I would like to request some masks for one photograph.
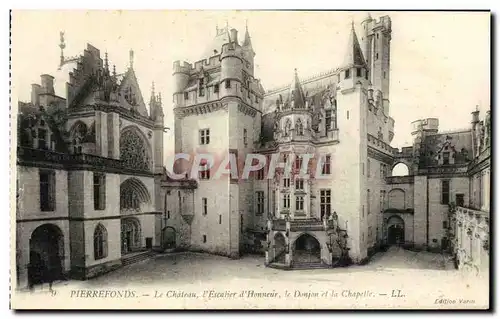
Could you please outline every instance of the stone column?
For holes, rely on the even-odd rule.
[[[285,258],[285,263],[287,267],[291,267],[292,255],[290,247],[290,238],[289,240],[290,232],[290,222],[288,218],[286,221],[286,225],[285,248],[285,253],[286,251]]]

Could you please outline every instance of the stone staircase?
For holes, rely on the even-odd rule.
[[[301,270],[320,269],[331,268],[330,266],[325,264],[321,262],[314,262],[310,263],[293,263],[291,268],[295,270]]]
[[[153,251],[149,250],[144,250],[146,251],[142,251],[125,255],[122,259],[122,265],[124,266],[136,263],[153,257],[158,254],[157,253]]]

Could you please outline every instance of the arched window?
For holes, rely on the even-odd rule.
[[[96,260],[101,259],[107,257],[107,231],[103,225],[102,224],[98,224],[95,229],[94,234],[94,259]]]
[[[304,134],[304,128],[301,120],[299,118],[296,123],[296,131],[298,136],[303,136]]]
[[[134,129],[130,129],[125,131],[120,138],[120,149],[121,159],[126,166],[139,170],[149,170],[150,166],[150,155],[146,143],[140,135]]]

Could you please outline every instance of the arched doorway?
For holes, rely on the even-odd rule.
[[[286,247],[286,242],[285,238],[282,233],[279,232],[275,234],[274,241],[274,253],[275,251],[274,261],[280,263],[285,263]]]
[[[163,230],[163,247],[166,249],[171,249],[176,247],[176,232],[174,228],[172,227],[165,227]]]
[[[64,237],[60,228],[52,224],[45,224],[36,228],[33,232],[29,241],[30,249],[30,258],[28,268],[28,283],[30,287],[35,284],[40,284],[45,282],[49,282],[60,279],[64,279],[63,273],[64,265]]]
[[[405,240],[405,227],[404,222],[402,218],[396,215],[394,215],[387,220],[387,243],[390,245],[395,245],[404,244]]]
[[[294,244],[294,248],[293,259],[295,263],[316,263],[321,262],[321,247],[319,242],[316,238],[309,234],[304,233],[297,238]]]
[[[139,250],[140,250],[141,246],[141,229],[139,220],[136,218],[131,217],[127,218],[123,218],[121,221],[121,248],[122,254],[125,254]]]

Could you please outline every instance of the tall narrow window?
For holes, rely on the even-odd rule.
[[[107,231],[103,225],[102,224],[98,224],[95,229],[94,234],[94,259],[96,260],[104,258],[107,256]]]
[[[464,194],[456,194],[455,197],[456,199],[455,200],[456,206],[463,207],[464,207]]]
[[[247,129],[243,129],[243,141],[245,146],[247,146],[248,142],[247,133]]]
[[[199,79],[199,96],[201,97],[205,95],[205,91],[203,86],[204,84],[204,79],[202,78],[203,79]]]
[[[323,175],[327,175],[331,174],[331,155],[325,155],[322,169],[322,173]]]
[[[304,209],[304,197],[302,196],[296,196],[296,205],[295,209],[298,211],[303,211]]]
[[[350,70],[348,69],[346,70],[345,71],[345,79],[351,78],[350,77]]]
[[[94,210],[104,210],[105,208],[105,194],[106,196],[105,187],[105,175],[101,173],[94,173],[93,178],[93,183],[94,183],[93,187],[94,203]]]
[[[205,163],[201,163],[201,168],[199,172],[199,179],[204,180],[209,180],[210,178],[210,170],[208,166],[208,162],[203,162]]]
[[[285,188],[289,188],[290,186],[290,178],[284,178],[283,181],[283,187]]]
[[[367,81],[369,78],[369,70],[366,70],[365,73],[365,77]]]
[[[199,143],[202,145],[208,145],[210,142],[210,130],[208,129],[201,129],[199,132]]]
[[[303,191],[304,189],[304,180],[302,179],[297,178],[295,181],[295,189],[299,191]]]
[[[45,129],[38,129],[38,137],[37,135],[38,141],[38,148],[41,149],[45,150],[48,148],[47,145],[47,130]]]
[[[39,170],[40,188],[40,207],[41,211],[55,211],[55,171],[45,171]]]
[[[257,191],[256,194],[256,215],[259,216],[263,215],[264,211],[264,192],[262,191]]]
[[[442,185],[441,183],[442,189],[442,191],[441,196],[442,194],[441,203],[444,204],[449,204],[450,190],[450,181],[448,180],[442,180]]]
[[[449,165],[450,163],[450,153],[448,152],[443,152],[443,165]]]
[[[206,216],[208,212],[208,203],[207,198],[202,198],[202,214]]]
[[[367,214],[370,214],[371,212],[371,208],[370,210],[371,206],[370,204],[371,202],[371,194],[369,188],[367,191]]]
[[[321,218],[323,221],[323,219],[331,214],[331,190],[329,189],[323,189],[321,190],[320,191],[320,210]]]
[[[264,178],[264,168],[261,169],[256,172],[256,179],[259,180],[263,180]]]
[[[231,81],[229,80],[225,80],[225,88],[227,89],[231,88]]]
[[[222,216],[223,215],[219,214],[219,224],[222,224]]]
[[[290,208],[290,194],[284,194],[283,197],[283,208],[288,209]]]
[[[325,113],[325,127],[326,131],[328,131],[332,129],[332,110],[326,110]]]
[[[356,68],[356,75],[357,77],[361,77],[362,75],[362,69],[360,68]]]
[[[214,93],[219,93],[219,84],[215,84],[214,87]]]
[[[207,241],[207,236],[205,235],[203,235],[203,243],[206,243]]]
[[[295,168],[296,170],[300,170],[302,166],[303,161],[302,156],[298,155],[297,155],[295,159]]]
[[[185,101],[189,100],[189,92],[184,92],[184,100],[187,100]]]

